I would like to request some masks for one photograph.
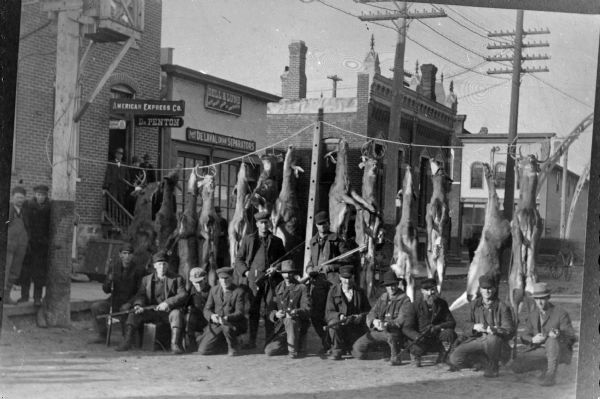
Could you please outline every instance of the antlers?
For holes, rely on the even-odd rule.
[[[384,144],[379,145],[381,149],[379,153],[377,152],[378,144],[376,144],[375,140],[369,140],[361,146],[361,153],[362,157],[367,158],[371,158],[376,160],[380,160],[385,156],[386,148]]]

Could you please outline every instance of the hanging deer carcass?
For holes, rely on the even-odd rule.
[[[500,273],[500,251],[502,246],[510,235],[510,223],[505,218],[499,207],[499,201],[495,187],[495,179],[488,163],[483,164],[485,177],[488,188],[488,200],[486,209],[484,225],[482,231],[480,241],[476,250],[468,271],[467,280],[467,286],[465,292],[458,298],[454,301],[450,307],[451,311],[459,308],[466,304],[476,297],[479,286],[479,277],[485,274],[492,275],[498,280]]]
[[[177,220],[175,212],[175,205],[174,190],[178,183],[179,171],[175,170],[165,177],[164,177],[158,189],[162,194],[162,199],[160,208],[155,216],[154,226],[157,236],[157,248],[160,250],[166,250],[168,241],[173,234],[177,227]],[[156,191],[153,195],[160,195]]]
[[[375,247],[383,242],[384,232],[382,227],[383,223],[379,212],[372,213],[364,209],[357,210],[355,222],[355,239],[358,246],[366,245],[366,251],[361,253],[361,260],[360,285],[366,292],[368,297],[371,297],[373,291],[375,260]],[[363,145],[361,149],[362,156],[359,168],[363,169],[362,188],[362,198],[370,204],[373,208],[377,210],[376,186],[378,173],[379,161],[385,154],[385,148],[378,154],[372,140]]]
[[[263,166],[263,169],[259,177],[256,188],[253,191],[250,197],[249,205],[247,207],[251,204],[257,211],[272,214],[279,191],[279,187],[275,177],[276,175],[275,170],[277,161],[277,157],[273,155],[263,155],[261,158]]]
[[[274,211],[272,215],[273,231],[275,235],[282,239],[286,251],[289,251],[299,243],[301,235],[300,229],[301,225],[299,218],[300,212],[297,194],[297,180],[300,172],[305,172],[302,168],[296,165],[293,147],[289,146],[286,153],[283,166],[283,177],[281,190],[275,204]]]
[[[396,274],[398,278],[403,278],[406,283],[406,292],[412,302],[414,299],[414,285],[413,268],[417,262],[417,234],[416,229],[411,220],[411,211],[412,203],[415,198],[413,188],[412,169],[410,166],[406,166],[402,189],[398,194],[401,200],[401,216],[399,224],[397,225],[394,240],[394,247],[391,268]]]
[[[133,258],[133,262],[138,265],[150,265],[151,254],[155,251],[156,234],[152,220],[152,198],[153,194],[158,188],[158,183],[154,182],[148,184],[144,174],[142,179],[134,183],[134,190],[129,194],[135,197],[135,206],[133,218],[128,230],[128,237],[134,249]]]
[[[348,173],[348,144],[346,140],[340,139],[337,150],[328,153],[324,156],[336,164],[335,178],[329,192],[329,206],[330,228],[331,231],[338,234],[342,240],[347,240],[347,221],[349,206],[354,206],[358,211],[365,207],[370,213],[375,213],[375,208],[353,190],[351,188]],[[333,158],[333,153],[337,153],[337,159]]]
[[[217,282],[216,270],[217,266],[216,257],[218,249],[218,241],[217,239],[220,235],[220,227],[219,218],[215,211],[214,200],[214,196],[215,184],[214,179],[216,172],[214,168],[208,173],[202,176],[198,175],[197,168],[193,170],[198,179],[197,187],[201,190],[202,208],[198,221],[196,235],[199,240],[199,266],[207,271],[210,286],[214,286]]]
[[[236,185],[233,192],[236,198],[235,210],[228,228],[229,245],[230,259],[234,260],[238,251],[240,242],[247,231],[249,226],[246,206],[250,193],[250,187],[248,181],[248,168],[245,163],[241,163],[238,172]]]
[[[451,188],[452,181],[445,172],[441,163],[435,160],[430,160],[432,175],[433,192],[426,212],[428,276],[433,279],[437,275],[438,287],[438,292],[441,293],[443,280],[445,276],[446,258],[446,247],[448,240],[447,234],[448,234],[447,228],[449,220],[449,213],[448,194]]]

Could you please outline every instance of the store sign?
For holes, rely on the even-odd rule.
[[[122,98],[118,99],[110,99],[109,103],[111,112],[124,114],[162,116],[184,116],[185,112],[185,101],[171,101],[149,100],[135,99]]]
[[[226,90],[208,85],[206,90],[205,103],[205,107],[222,112],[233,114],[238,116],[241,115],[242,109],[242,96]]]
[[[163,127],[167,128],[176,127],[183,127],[184,122],[183,118],[179,117],[148,116],[135,116],[135,126],[140,127]]]
[[[255,141],[246,140],[237,138],[204,131],[190,128],[186,128],[186,139],[193,142],[210,144],[213,145],[217,145],[233,149],[245,151],[255,151],[256,147]]]
[[[116,120],[112,119],[110,120],[109,121],[109,129],[113,130],[121,130],[126,129],[126,121],[124,120]]]

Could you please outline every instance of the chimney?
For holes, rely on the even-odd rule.
[[[168,47],[166,48],[161,48],[160,53],[160,64],[162,65],[169,64],[173,64],[173,56],[174,48]]]
[[[435,88],[437,68],[432,64],[425,64],[421,66],[421,82],[422,92],[423,96],[436,102]]]
[[[289,46],[289,65],[281,76],[282,86],[282,98],[293,100],[306,98],[306,84],[307,86],[305,70],[307,48],[304,42],[299,40],[293,40]]]
[[[488,128],[486,127],[481,127],[479,133],[477,134],[486,135],[488,134]]]

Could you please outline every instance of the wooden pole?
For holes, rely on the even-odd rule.
[[[317,206],[319,197],[319,188],[321,161],[322,132],[323,128],[323,108],[319,108],[318,113],[317,125],[315,127],[313,133],[313,138],[311,160],[311,169],[309,185],[309,197],[307,209],[307,214],[305,240],[304,265],[304,275],[306,278],[306,266],[310,259],[310,241],[312,237],[314,225],[315,207]]]
[[[563,155],[563,165],[561,194],[561,198],[560,219],[560,238],[565,240],[566,236],[566,227],[567,213],[568,173],[568,148]]]

